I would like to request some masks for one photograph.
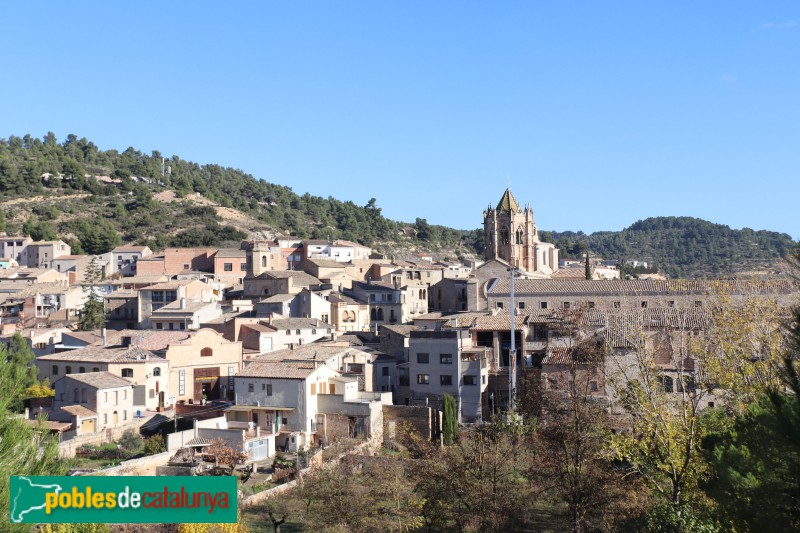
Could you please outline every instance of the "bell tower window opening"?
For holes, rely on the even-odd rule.
[[[502,245],[508,245],[509,243],[509,234],[508,229],[504,227],[504,228],[501,229],[500,236],[500,241]]]
[[[524,243],[523,236],[523,232],[521,228],[517,230],[516,235],[516,244],[520,245]]]

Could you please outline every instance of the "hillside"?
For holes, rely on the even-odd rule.
[[[782,260],[797,245],[789,235],[765,230],[757,231],[747,228],[738,231],[727,226],[689,217],[655,217],[639,221],[619,232],[605,231],[586,235],[580,232],[544,232],[544,236],[551,242],[557,243],[565,257],[579,257],[588,249],[592,254],[609,259],[630,260],[642,260],[656,264],[661,271],[672,277],[727,277],[737,275],[768,275],[785,272],[786,263]]]
[[[439,258],[481,257],[483,249],[482,229],[460,230],[428,224],[422,217],[410,223],[385,219],[374,198],[362,207],[353,202],[296,193],[290,188],[257,179],[241,170],[186,161],[177,156],[166,157],[156,151],[148,155],[129,147],[126,151],[101,150],[91,141],[71,135],[61,144],[51,132],[42,139],[27,136],[0,139],[0,226],[12,233],[25,232],[38,239],[65,238],[77,253],[102,253],[123,242],[147,245],[156,250],[169,246],[212,246],[237,243],[240,239],[292,234],[303,238],[353,240],[400,258],[419,251],[433,252]],[[739,230],[689,217],[664,217],[642,220],[619,232],[597,232],[587,236],[581,232],[541,232],[544,239],[557,244],[563,257],[579,257],[588,249],[595,255],[610,259],[634,259],[651,261],[671,277],[724,277],[741,274],[768,275],[784,269],[783,257],[796,245],[788,235],[767,231]]]

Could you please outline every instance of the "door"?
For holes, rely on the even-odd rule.
[[[95,419],[93,418],[91,419],[86,419],[82,420],[81,425],[81,433],[86,434],[95,433]]]

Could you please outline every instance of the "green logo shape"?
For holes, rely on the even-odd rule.
[[[177,476],[12,476],[10,480],[10,523],[235,523],[237,519],[237,482],[234,476],[189,477]]]

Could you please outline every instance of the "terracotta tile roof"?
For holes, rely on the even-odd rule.
[[[292,294],[276,294],[262,299],[257,302],[260,303],[284,303],[292,300],[298,295]]]
[[[600,295],[637,295],[696,294],[700,295],[718,292],[737,294],[744,293],[777,293],[790,294],[794,288],[789,280],[622,280],[524,279],[516,279],[514,292],[518,295],[576,295],[581,296]],[[510,293],[510,280],[501,277],[490,290],[490,296],[504,296]]]
[[[113,388],[128,386],[132,386],[132,382],[108,372],[90,372],[92,373],[70,374],[60,379],[70,379],[81,382],[98,389]]]
[[[504,313],[500,313],[494,316],[490,315],[484,315],[476,317],[470,328],[476,330],[488,330],[495,331],[510,330],[511,318],[509,314]],[[522,328],[526,325],[528,320],[526,315],[516,315],[514,320],[516,328]]]
[[[277,330],[286,329],[327,329],[333,328],[333,326],[315,318],[279,318],[275,319],[272,319],[271,322],[262,322],[262,324]]]
[[[213,302],[207,302],[187,301],[184,308],[181,308],[181,304],[180,299],[165,305],[157,310],[153,311],[152,314],[154,317],[158,317],[162,315],[183,314],[188,314],[193,313],[210,306],[216,306],[217,304]]]
[[[60,407],[60,410],[66,412],[70,414],[79,416],[85,418],[95,418],[99,415],[97,413],[81,405],[69,405],[67,406]]]
[[[349,263],[339,262],[334,259],[314,258],[309,258],[305,261],[319,267],[326,268],[336,268],[343,269],[350,265]]]
[[[294,286],[307,286],[320,285],[321,281],[317,278],[305,272],[291,270],[293,271],[268,271],[263,273],[256,277],[256,279],[272,279],[276,280],[281,279],[292,279]]]
[[[151,351],[144,349],[140,346],[118,347],[107,347],[92,345],[85,348],[41,356],[36,360],[49,361],[74,361],[78,362],[83,361],[89,362],[116,363],[122,362],[131,363],[143,363],[147,361],[163,360],[163,358],[155,354]]]
[[[348,295],[338,292],[331,292],[328,297],[328,301],[335,303],[344,303],[354,305],[368,305],[368,304]]]
[[[181,287],[186,286],[193,283],[198,282],[198,280],[175,280],[156,284],[143,287],[139,290],[145,291],[162,290],[175,290]]]
[[[244,368],[245,369],[237,374],[236,377],[253,377],[283,379],[305,379],[316,370],[314,363],[310,361],[297,362],[277,361],[266,361],[254,360]],[[316,366],[318,368],[323,363],[319,362]]]
[[[261,355],[252,361],[270,362],[311,361],[316,357],[318,362],[322,363],[333,357],[353,351],[357,352],[361,351],[350,348],[349,343],[338,343],[324,344],[312,343],[298,346],[293,349],[288,349],[278,350]]]
[[[113,249],[111,253],[139,253],[144,251],[148,247],[144,246],[132,246],[122,245],[124,246],[119,246]]]
[[[48,420],[41,421],[47,430],[52,431],[59,432],[63,432],[68,430],[72,427],[72,423],[67,423]],[[26,419],[25,422],[31,426],[38,427],[40,421],[36,420]]]
[[[239,249],[219,249],[214,256],[217,258],[247,258],[247,251]]]

